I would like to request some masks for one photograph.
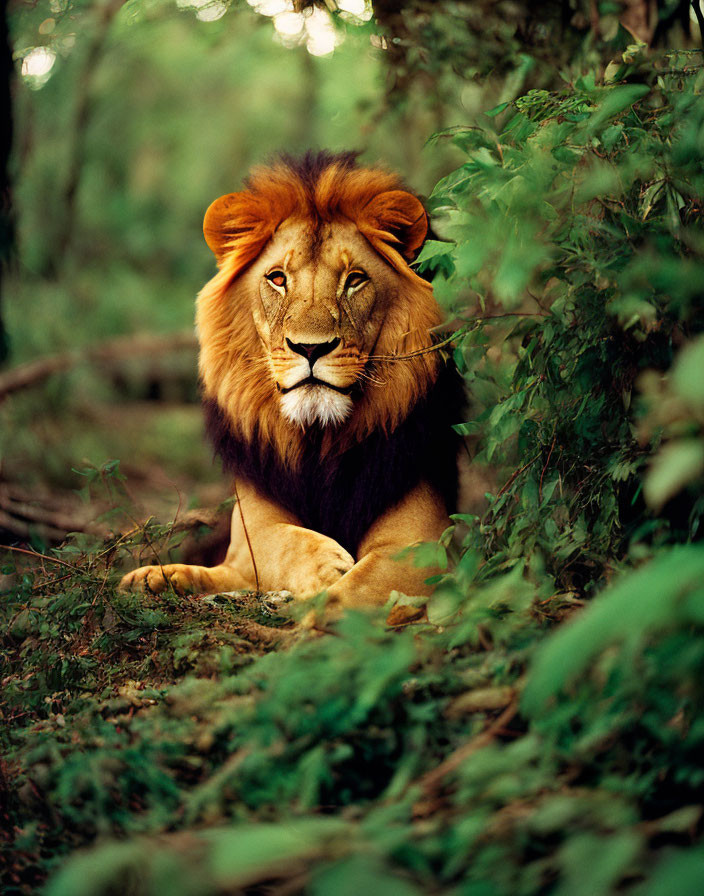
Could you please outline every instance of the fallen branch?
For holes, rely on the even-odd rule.
[[[62,529],[58,529],[47,523],[31,523],[13,516],[0,509],[0,532],[6,532],[16,538],[29,541],[33,536],[39,536],[45,541],[55,543],[65,539],[67,532]],[[0,545],[0,549],[6,546]]]
[[[445,778],[454,771],[474,753],[487,746],[499,735],[518,712],[518,700],[514,699],[498,717],[482,731],[460,746],[454,751],[439,765],[425,774],[417,783],[423,791],[423,797],[414,805],[414,817],[424,817],[432,813],[432,808],[436,801],[438,791],[442,789]]]
[[[0,483],[0,511],[4,511],[4,515],[15,519],[18,524],[25,522],[30,525],[37,524],[41,527],[48,527],[58,532],[63,532],[64,537],[68,532],[77,531],[101,535],[105,535],[109,532],[106,527],[85,518],[85,513],[78,514],[64,502],[61,506],[52,506],[51,502],[47,505],[42,498],[40,503],[28,493],[23,492],[13,488],[9,488]]]
[[[15,546],[0,544],[0,550],[12,552],[30,556],[43,562],[48,562],[63,566],[75,572],[80,572],[80,568],[59,558],[32,550]]]
[[[0,531],[22,540],[28,540],[37,535],[47,543],[58,543],[64,541],[69,532],[81,532],[103,537],[109,534],[109,528],[95,521],[96,509],[89,511],[85,505],[78,505],[75,493],[49,492],[44,488],[35,493],[14,483],[0,480]]]
[[[88,362],[107,366],[123,360],[139,357],[152,357],[187,349],[195,349],[197,345],[195,335],[191,329],[171,334],[156,335],[150,334],[137,334],[120,338],[80,351],[73,351],[22,364],[0,375],[0,402],[15,392],[39,384],[52,376],[66,371],[82,363]]]
[[[0,480],[0,531],[17,539],[28,540],[33,536],[38,536],[48,543],[62,543],[71,532],[79,532],[106,538],[110,536],[111,527],[95,518],[110,507],[93,502],[88,508],[83,502],[79,502],[74,492],[60,491],[49,491],[44,488],[33,491],[14,483]],[[193,509],[178,515],[171,525],[170,533],[194,531],[203,527],[215,529],[219,522],[229,515],[222,507],[203,507]]]

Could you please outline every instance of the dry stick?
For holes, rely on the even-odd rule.
[[[35,522],[31,523],[24,520],[18,519],[0,508],[0,530],[22,539],[30,539],[33,533],[38,533],[45,538],[54,541],[60,541],[64,539],[66,535],[66,531],[62,529],[57,529],[46,523],[41,523]]]
[[[497,494],[497,499],[503,495],[506,490],[510,487],[517,477],[531,466],[541,456],[538,454],[513,473]]]
[[[104,575],[101,583],[98,589],[94,591],[91,603],[91,608],[95,605],[97,601],[103,594],[112,566],[113,558],[109,557],[107,561]]]
[[[539,502],[543,503],[542,502],[542,495],[543,481],[545,473],[548,467],[553,450],[555,446],[556,440],[556,435],[553,435],[552,441],[546,461],[541,472],[539,484]]]
[[[25,554],[35,558],[61,565],[74,571],[75,572],[83,572],[80,568],[63,560],[31,550],[8,545],[0,544],[0,550],[5,550]]]
[[[436,351],[454,341],[469,332],[471,328],[466,327],[438,343],[414,351],[404,355],[370,355],[368,360],[375,361],[396,361],[407,360]]]
[[[178,506],[173,520],[170,525],[165,541],[168,543],[174,534],[178,518],[181,512],[183,504],[183,496],[181,491],[176,484],[169,480],[169,484],[173,486],[178,497]]]
[[[170,582],[164,571],[164,567],[159,558],[159,553],[156,548],[153,541],[147,531],[147,527],[154,517],[149,517],[141,527],[130,514],[129,518],[141,531],[141,536],[145,539],[148,548],[151,552],[155,562],[151,565],[158,566],[162,574],[164,581],[168,586]],[[150,591],[148,584],[145,578],[145,586]],[[142,554],[140,550],[140,561]]]
[[[31,592],[35,593],[38,591],[44,591],[57,585],[73,577],[75,573],[71,572],[48,580],[43,580],[32,587]]]
[[[495,721],[491,723],[488,727],[455,750],[441,764],[424,775],[418,783],[423,790],[428,794],[436,790],[447,775],[453,772],[470,756],[490,743],[514,717],[518,710],[518,702],[515,698]]]
[[[29,524],[38,524],[53,531],[76,532],[85,532],[91,534],[105,534],[105,529],[89,521],[82,522],[64,511],[34,505],[25,500],[18,500],[3,494],[3,490],[0,485],[0,512],[4,510],[9,517],[16,519],[19,526],[23,527]]]
[[[510,317],[544,317],[548,315],[532,312],[508,312],[500,314],[471,318],[471,323],[439,342],[403,355],[369,355],[368,361],[396,361],[409,360],[438,350],[450,344],[473,330],[480,323]]]
[[[63,372],[84,361],[110,363],[142,356],[153,357],[167,352],[196,347],[196,339],[192,329],[168,335],[137,334],[120,338],[80,351],[73,351],[20,365],[0,375],[0,402],[12,393],[37,384],[55,374]]]
[[[238,492],[236,478],[233,481],[235,497],[247,544],[254,571],[255,579],[256,591],[260,593],[260,585],[257,567],[252,546],[246,524],[244,518],[242,507]]]

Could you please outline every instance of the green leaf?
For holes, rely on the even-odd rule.
[[[443,625],[447,624],[456,616],[457,612],[464,602],[464,597],[458,592],[452,589],[444,588],[438,588],[431,597],[427,604],[427,611],[428,621],[433,625]]]
[[[502,112],[509,106],[509,102],[502,102],[497,105],[483,114],[487,115],[489,117],[494,117]]]
[[[522,701],[525,710],[532,715],[539,715],[550,699],[572,684],[578,676],[584,673],[598,654],[612,644],[645,637],[649,632],[671,625],[677,617],[678,607],[688,593],[699,585],[704,577],[704,547],[699,545],[674,548],[637,571],[627,575],[593,601],[581,615],[554,633],[541,647],[530,670]]]
[[[643,492],[647,504],[657,510],[704,472],[704,440],[690,439],[680,439],[666,443],[655,457],[644,481]]]
[[[345,822],[332,818],[307,818],[280,824],[251,824],[169,835],[158,840],[142,838],[122,843],[106,844],[72,858],[50,882],[46,890],[47,896],[101,896],[116,892],[137,892],[156,895],[166,893],[182,896],[203,896],[246,886],[285,872],[291,863],[325,855],[331,839],[349,835],[349,827]],[[136,891],[129,881],[140,881],[140,889]]]
[[[378,894],[385,896],[421,896],[422,891],[407,879],[386,869],[375,856],[361,856],[350,857],[338,862],[314,875],[310,888],[311,896],[354,896]]]
[[[611,87],[607,87],[601,95],[599,104],[589,120],[587,126],[588,133],[592,134],[599,130],[604,123],[629,107],[648,94],[652,88],[646,84],[629,84]]]
[[[414,264],[419,264],[429,260],[453,254],[456,248],[455,242],[431,240],[427,240],[423,246],[421,251],[415,260]]]
[[[448,559],[446,550],[444,546],[435,542],[425,542],[413,546],[410,550],[413,558],[413,562],[416,567],[439,567],[443,569],[447,568]]]
[[[704,336],[700,336],[681,349],[677,357],[672,374],[672,382],[678,394],[693,406],[699,408],[704,407]]]
[[[631,830],[615,831],[608,837],[587,833],[579,834],[571,837],[559,852],[559,860],[564,870],[562,882],[554,891],[555,896],[592,896],[614,892],[615,887],[627,873],[631,864],[642,847],[643,835]]]
[[[637,896],[672,896],[676,894],[680,896],[700,896],[704,879],[704,850],[697,848],[688,850],[679,850],[663,859],[657,866],[650,880],[637,889]]]

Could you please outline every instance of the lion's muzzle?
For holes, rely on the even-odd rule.
[[[353,402],[350,394],[357,382],[357,374],[348,365],[347,359],[341,356],[345,351],[338,337],[324,341],[296,341],[286,336],[285,347],[272,355],[275,366],[277,387],[281,397],[281,410],[286,419],[303,427],[315,424],[323,426],[339,424],[347,418],[352,409]]]

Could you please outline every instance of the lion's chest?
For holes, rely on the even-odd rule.
[[[379,430],[335,458],[321,458],[319,432],[310,430],[298,467],[294,470],[286,468],[272,450],[248,443],[232,434],[218,406],[212,401],[205,401],[206,425],[215,448],[227,470],[252,483],[257,489],[295,515],[302,525],[333,538],[355,557],[362,539],[375,520],[397,503],[422,480],[436,489],[447,505],[448,512],[454,512],[457,494],[457,457],[459,438],[450,427],[460,419],[463,396],[462,386],[455,371],[444,371],[428,395],[390,435]]]

